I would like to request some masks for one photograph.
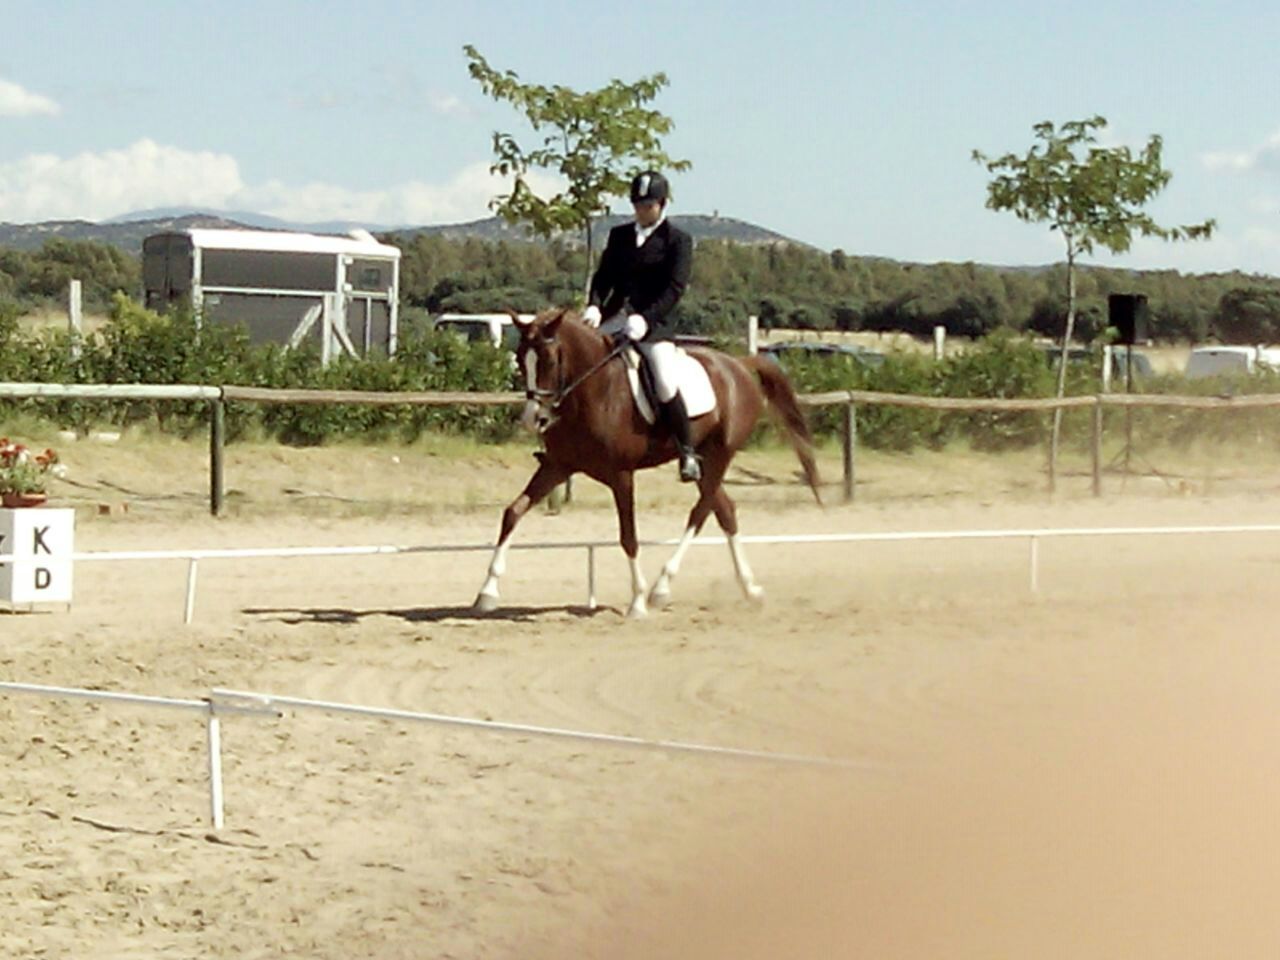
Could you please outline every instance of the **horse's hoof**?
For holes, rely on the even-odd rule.
[[[753,604],[758,606],[763,605],[765,598],[765,593],[763,588],[756,584],[752,584],[744,589],[746,599]]]
[[[648,599],[648,604],[656,609],[664,609],[671,601],[671,593],[669,587],[664,587],[656,586],[650,593]]]
[[[648,612],[644,597],[642,596],[635,598],[629,608],[627,614],[627,618],[633,620],[643,619],[647,616]]]
[[[499,603],[499,599],[497,595],[484,593],[477,594],[477,596],[472,608],[475,612],[486,613],[492,612],[496,610]]]

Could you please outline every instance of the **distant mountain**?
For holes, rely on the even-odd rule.
[[[168,207],[135,211],[102,221],[103,225],[124,224],[137,221],[172,220],[191,216],[216,217],[243,227],[277,231],[290,231],[323,234],[346,234],[355,229],[363,229],[373,233],[385,233],[406,228],[402,226],[376,225],[361,221],[350,221],[340,220],[316,222],[293,221],[248,211],[236,211],[216,210],[198,211],[185,207]]]
[[[143,239],[157,233],[195,228],[240,228],[246,225],[220,216],[204,214],[189,214],[182,216],[131,221],[120,223],[97,223],[81,220],[49,221],[32,224],[0,223],[0,247],[23,249],[37,249],[48,240],[56,238],[105,243],[116,246],[132,254],[141,254]]]
[[[673,215],[670,220],[685,230],[696,240],[726,240],[747,245],[780,243],[807,246],[783,235],[747,222],[717,215]],[[448,239],[463,239],[472,238],[489,241],[508,240],[518,241],[534,239],[532,235],[524,226],[513,226],[497,216],[465,223],[394,229],[386,232],[396,237],[409,239],[418,235],[440,235]],[[612,214],[595,221],[592,234],[601,241],[610,228],[630,220],[627,216]],[[579,233],[566,234],[558,238],[569,244],[580,244],[583,238]]]
[[[517,241],[534,239],[526,228],[513,226],[496,217],[456,224],[396,227],[346,221],[300,224],[249,212],[229,211],[194,212],[186,208],[161,208],[128,214],[98,223],[81,220],[48,221],[34,224],[0,223],[0,248],[37,249],[48,239],[86,240],[110,244],[134,254],[140,253],[143,239],[157,233],[198,228],[231,228],[285,230],[343,235],[356,228],[406,241],[423,234],[440,235],[450,239],[506,240]],[[804,245],[775,232],[737,219],[715,215],[674,215],[671,220],[689,232],[695,240],[716,239],[751,245],[778,243]],[[620,215],[607,216],[597,223],[597,236],[602,239],[606,230],[629,219]],[[560,239],[569,244],[582,243],[582,235],[566,234]]]

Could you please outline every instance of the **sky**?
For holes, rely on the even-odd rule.
[[[534,139],[512,107],[489,100],[468,74],[462,46],[473,43],[494,67],[514,70],[522,80],[586,90],[662,72],[670,82],[653,104],[676,124],[663,146],[694,166],[673,178],[673,214],[719,214],[746,220],[823,249],[910,261],[1044,264],[1064,259],[1063,239],[1044,226],[985,208],[988,175],[971,154],[1026,153],[1036,124],[1105,116],[1102,144],[1140,149],[1154,133],[1162,136],[1170,184],[1146,209],[1163,225],[1219,223],[1212,240],[1177,244],[1139,239],[1125,256],[1097,253],[1087,263],[1197,273],[1237,270],[1280,277],[1280,5],[1273,2],[1002,2],[822,3],[804,0],[578,2],[243,0],[191,5],[153,0],[0,0],[0,222],[112,218],[134,211],[175,206],[262,213],[305,223],[339,219],[410,226],[478,220],[503,185],[489,174],[494,130]]]

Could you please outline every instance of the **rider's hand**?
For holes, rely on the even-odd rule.
[[[623,327],[623,334],[628,338],[634,341],[638,341],[642,340],[648,331],[648,325],[643,316],[637,313],[633,313],[628,316]]]
[[[582,321],[592,328],[598,327],[601,322],[602,316],[599,307],[595,305],[590,305],[584,311],[582,315]]]

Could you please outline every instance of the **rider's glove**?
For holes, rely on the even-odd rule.
[[[592,328],[598,327],[602,318],[601,312],[598,306],[594,305],[590,305],[584,311],[582,315],[582,321]]]
[[[648,331],[648,325],[643,316],[637,313],[633,313],[628,316],[623,327],[623,335],[634,341],[638,341],[642,340]]]

